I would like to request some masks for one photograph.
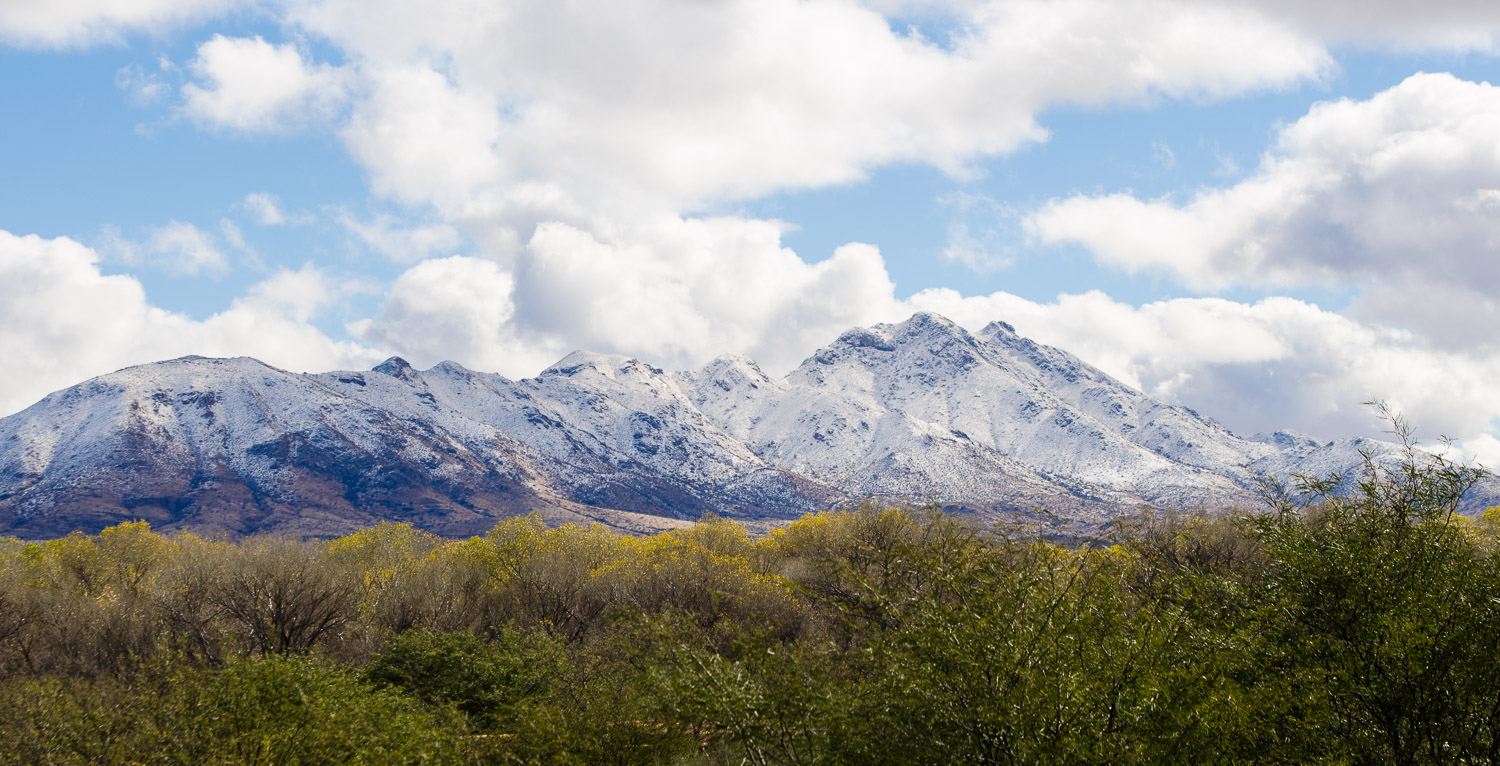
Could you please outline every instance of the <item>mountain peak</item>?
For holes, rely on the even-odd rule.
[[[733,370],[740,370],[752,373],[758,377],[768,377],[755,360],[746,355],[738,353],[726,353],[714,358],[697,371],[698,376],[711,377]]]
[[[450,360],[444,360],[433,367],[429,372],[437,372],[458,377],[467,377],[472,375],[473,371],[454,361]]]
[[[375,372],[380,373],[408,382],[414,381],[417,373],[407,361],[398,356],[393,356],[371,369]]]
[[[898,324],[879,324],[869,327],[857,327],[844,332],[824,351],[832,351],[838,347],[867,348],[879,351],[895,351],[898,345],[911,342],[938,338],[955,339],[971,344],[974,338],[964,329],[946,318],[932,312],[920,311]]]
[[[573,376],[588,370],[592,370],[611,379],[624,372],[638,371],[643,368],[647,371],[656,374],[663,374],[662,370],[651,366],[631,357],[617,354],[608,354],[584,350],[577,350],[567,355],[541,372],[539,377],[564,376]]]
[[[1250,437],[1250,441],[1273,445],[1284,450],[1300,448],[1305,449],[1311,449],[1319,447],[1322,443],[1313,437],[1304,433],[1288,429],[1284,429],[1266,433],[1258,433]]]
[[[234,368],[245,367],[278,369],[266,363],[252,357],[243,356],[235,357],[210,357],[199,355],[188,355],[164,361],[132,366],[123,369],[129,370],[140,369],[160,369],[164,367],[219,367],[226,366]]]
[[[726,392],[744,387],[758,389],[764,386],[777,387],[779,383],[764,372],[753,359],[743,354],[732,353],[720,355],[695,372],[682,374],[682,378],[704,384],[711,384]]]
[[[922,328],[933,326],[944,328],[957,329],[958,325],[947,318],[937,313],[929,311],[916,311],[909,318],[899,325],[903,328]]]
[[[895,347],[892,341],[892,325],[877,325],[871,328],[856,328],[846,331],[837,338],[833,345],[857,348],[870,348],[881,351],[894,351]]]
[[[899,324],[884,323],[865,328],[855,328],[845,332],[833,343],[819,350],[793,374],[818,376],[818,367],[853,362],[860,366],[884,366],[908,357],[912,354],[933,356],[967,365],[973,361],[973,349],[979,344],[966,330],[940,315],[925,311],[916,313]]]
[[[97,378],[120,380],[128,379],[151,380],[160,385],[195,385],[194,381],[201,380],[207,377],[234,376],[283,375],[289,373],[252,357],[209,357],[197,355],[188,355],[159,362],[131,366]]]
[[[1017,332],[1013,326],[1006,322],[997,320],[989,322],[981,331],[979,336],[987,340],[992,340],[999,336],[1016,336]]]
[[[973,335],[963,328],[945,317],[932,312],[922,311],[914,314],[905,321],[892,328],[892,340],[898,344],[903,343],[938,340],[949,341],[956,341],[969,345],[976,343]]]

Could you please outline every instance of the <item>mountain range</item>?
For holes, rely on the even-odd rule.
[[[184,358],[129,368],[57,392],[0,422],[0,532],[37,539],[143,518],[160,530],[236,535],[271,531],[304,536],[338,536],[389,518],[453,537],[481,533],[506,516],[536,511],[553,523],[592,520],[635,533],[679,526],[710,512],[764,527],[816,510],[859,502],[939,503],[987,519],[1045,511],[1088,531],[1141,507],[1182,509],[1255,505],[1258,475],[1325,474],[1360,464],[1362,450],[1389,459],[1399,445],[1361,438],[1323,442],[1288,430],[1244,438],[1192,410],[1153,399],[1059,349],[1037,344],[997,321],[976,335],[935,314],[919,313],[904,322],[849,330],[783,378],[768,375],[746,356],[725,355],[694,371],[670,372],[627,357],[575,351],[534,378],[515,381],[446,362],[421,371],[394,357],[368,371],[293,374],[251,359]]]

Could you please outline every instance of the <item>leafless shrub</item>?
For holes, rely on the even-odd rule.
[[[208,601],[239,629],[255,653],[263,655],[306,651],[355,618],[356,594],[352,583],[338,571],[322,562],[316,545],[286,538],[262,537],[244,540],[225,556],[209,587]]]

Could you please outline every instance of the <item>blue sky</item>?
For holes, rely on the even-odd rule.
[[[445,359],[520,378],[579,347],[629,354],[672,368],[694,367],[723,352],[749,353],[778,375],[846,328],[934,309],[975,330],[994,318],[1074,353],[1154,395],[1194,407],[1245,433],[1288,427],[1328,439],[1378,430],[1362,400],[1388,398],[1428,434],[1448,433],[1483,460],[1500,460],[1500,373],[1494,296],[1500,285],[1500,103],[1500,10],[1487,3],[1183,3],[1164,0],[765,0],[686,5],[663,1],[406,4],[388,0],[79,0],[0,7],[0,336],[14,374],[0,384],[0,412],[15,412],[53,390],[117,368],[185,354],[251,355],[297,371],[366,366],[397,353],[423,366]]]

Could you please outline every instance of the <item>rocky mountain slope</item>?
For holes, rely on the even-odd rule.
[[[850,330],[781,380],[766,374],[749,358],[724,355],[697,371],[672,373],[623,357],[576,351],[532,379],[514,381],[447,362],[421,372],[395,357],[369,371],[295,375],[249,359],[187,358],[130,368],[54,393],[23,412],[0,420],[0,532],[41,538],[142,517],[160,528],[234,534],[273,530],[306,535],[339,535],[382,519],[400,519],[449,536],[479,533],[507,515],[536,511],[556,522],[594,520],[636,532],[677,525],[708,512],[766,523],[869,497],[957,505],[986,517],[1041,508],[1092,528],[1131,508],[1253,504],[1255,476],[1305,470],[1321,473],[1358,464],[1361,449],[1389,455],[1395,445],[1360,439],[1322,443],[1287,431],[1245,439],[1188,409],[1157,402],[1060,350],[1020,338],[1007,324],[993,323],[977,336],[932,313],[897,324]]]

